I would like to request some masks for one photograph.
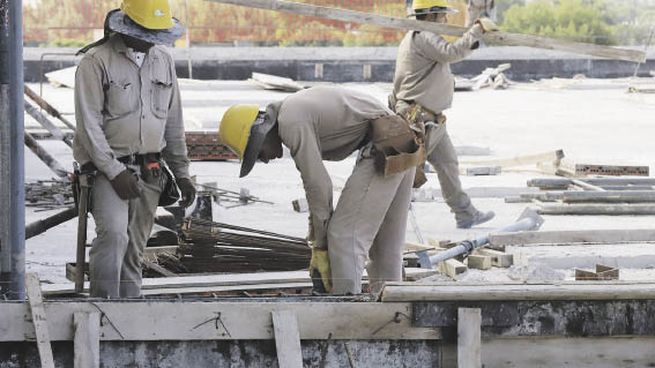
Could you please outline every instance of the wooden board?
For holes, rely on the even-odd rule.
[[[558,204],[542,204],[538,210],[538,214],[553,215],[655,215],[655,204],[649,204],[637,203],[635,204]]]
[[[551,231],[529,231],[517,233],[499,233],[490,235],[490,245],[499,245],[526,246],[536,244],[558,244],[581,243],[610,243],[633,242],[642,242],[655,241],[655,229],[636,229],[632,230],[620,229],[599,229],[597,230],[573,230]]]
[[[412,326],[412,309],[410,303],[342,302],[313,302],[269,301],[235,302],[215,301],[208,299],[201,301],[172,300],[135,300],[80,302],[46,302],[51,341],[70,341],[74,339],[72,324],[74,312],[103,312],[103,323],[100,327],[100,341],[155,341],[244,340],[270,340],[275,338],[270,314],[276,310],[291,310],[297,315],[301,339],[327,339],[330,333],[335,340],[369,340],[386,339],[433,340],[441,338],[440,330],[433,328],[416,328]],[[24,341],[35,338],[33,324],[23,318],[30,313],[25,303],[0,303],[0,341]]]
[[[478,308],[458,308],[458,318],[457,329],[458,331],[457,350],[458,361],[457,368],[478,368],[482,367],[481,350],[481,310]]]
[[[383,290],[381,299],[386,302],[405,301],[472,301],[511,300],[624,300],[633,299],[638,300],[655,298],[655,283],[597,282],[599,283],[589,282],[582,285],[573,283],[549,284],[479,284],[475,285],[458,283],[454,285],[432,284],[388,283]]]
[[[50,341],[51,341],[45,309],[40,287],[38,275],[34,273],[26,273],[26,290],[29,303],[29,308],[31,313],[33,328],[30,328],[34,333],[36,339],[41,365],[44,368],[54,368],[54,359]],[[1,314],[4,318],[8,318],[7,315]]]
[[[336,8],[332,8],[281,0],[208,0],[213,2],[243,6],[289,13],[354,23],[371,24],[391,28],[428,31],[444,35],[461,36],[469,29],[465,27],[429,22],[424,22],[405,18],[384,16],[375,14]],[[592,44],[588,44],[551,39],[538,36],[515,34],[497,31],[484,33],[483,38],[487,43],[514,46],[523,46],[564,51],[606,58],[638,62],[645,62],[646,56],[644,51],[623,49]]]
[[[542,153],[522,155],[508,158],[491,159],[483,160],[464,160],[460,161],[460,165],[479,166],[498,166],[502,168],[519,166],[530,165],[542,162],[559,162],[564,156],[563,150],[557,150]]]
[[[77,312],[73,314],[74,332],[74,368],[100,368],[100,314],[97,310],[92,312]]]
[[[277,357],[279,367],[299,368],[303,368],[303,364],[301,346],[297,317],[293,311],[285,310],[276,310],[272,312],[273,327],[275,338]]]

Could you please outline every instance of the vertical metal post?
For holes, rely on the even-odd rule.
[[[23,57],[22,11],[22,0],[0,0],[0,206],[3,210],[3,214],[0,218],[0,293],[13,300],[25,300],[25,229],[24,206],[24,142]]]

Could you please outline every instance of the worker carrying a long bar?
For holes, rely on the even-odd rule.
[[[451,107],[454,91],[454,78],[450,69],[450,63],[460,61],[472,53],[479,45],[482,34],[495,28],[494,22],[484,19],[479,21],[457,41],[450,43],[439,35],[424,31],[408,31],[399,46],[392,93],[389,98],[389,104],[397,113],[410,120],[419,120],[425,122],[427,160],[436,170],[444,199],[455,215],[457,228],[467,228],[490,221],[495,216],[494,212],[481,212],[474,207],[469,197],[463,190],[459,177],[459,165],[455,150],[446,128],[446,118],[443,111]],[[442,23],[447,23],[447,14],[457,11],[447,5],[447,0],[414,0],[412,7],[413,14],[418,20]]]
[[[152,228],[158,204],[167,205],[182,197],[180,205],[187,206],[194,200],[196,191],[190,178],[179,89],[173,59],[163,45],[171,45],[185,30],[172,15],[168,0],[123,0],[120,9],[111,10],[106,17],[104,38],[80,50],[84,55],[77,70],[75,80],[75,105],[77,130],[74,142],[74,158],[82,167],[82,172],[98,171],[91,197],[97,236],[94,240],[90,252],[90,296],[115,298],[140,296],[142,254]]]
[[[376,99],[364,93],[337,87],[319,86],[297,92],[282,101],[269,104],[263,112],[255,105],[236,105],[229,108],[221,120],[219,134],[222,142],[229,146],[242,160],[240,176],[246,176],[258,159],[263,162],[282,157],[284,144],[289,150],[303,181],[310,213],[308,241],[312,247],[310,271],[316,290],[338,294],[358,294],[362,292],[362,277],[366,259],[370,287],[373,292],[380,290],[385,281],[397,281],[401,279],[406,226],[415,167],[424,160],[423,134],[421,126],[411,126]],[[353,171],[341,193],[337,206],[333,209],[333,185],[322,160],[341,161],[359,149],[359,154]]]

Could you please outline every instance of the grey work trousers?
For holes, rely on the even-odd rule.
[[[92,212],[96,225],[96,232],[97,236],[94,240],[90,252],[90,293],[92,297],[112,298],[139,297],[142,279],[142,271],[141,264],[143,252],[151,232],[160,195],[163,187],[161,179],[153,178],[150,183],[140,179],[142,194],[139,198],[128,200],[121,199],[115,191],[106,176],[99,174],[96,179],[93,189],[93,205]]]
[[[464,192],[459,176],[459,164],[455,149],[447,132],[446,123],[439,124],[432,122],[426,122],[426,141],[427,161],[433,166],[436,171],[444,199],[458,220],[471,218],[475,214],[476,210],[472,204],[469,196]]]
[[[330,260],[333,290],[333,294],[360,294],[361,290],[363,270],[368,257],[367,269],[371,291],[376,292],[381,289],[385,281],[400,281],[402,277],[402,255],[405,244],[405,234],[415,168],[385,178],[375,170],[373,158],[364,156],[357,163],[343,190],[328,226],[328,251]]]

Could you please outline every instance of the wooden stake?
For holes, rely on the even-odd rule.
[[[458,368],[478,368],[482,367],[481,352],[481,309],[477,308],[458,308],[458,333],[457,352]]]
[[[100,312],[75,312],[73,316],[74,326],[74,368],[99,368],[100,364],[99,348],[100,348]]]
[[[274,310],[272,313],[274,331],[278,363],[279,367],[299,368],[303,367],[302,355],[298,322],[295,312],[288,310]]]
[[[469,29],[464,27],[420,21],[396,17],[392,17],[363,12],[278,0],[207,0],[212,2],[244,6],[248,7],[289,13],[354,23],[369,24],[390,28],[427,31],[444,35],[461,36]],[[515,34],[497,31],[485,33],[483,38],[488,43],[511,46],[525,46],[545,49],[558,50],[604,58],[637,62],[641,63],[646,60],[646,55],[643,51],[622,49],[598,45],[556,40],[538,36]]]
[[[41,365],[42,368],[55,368],[54,359],[50,340],[47,320],[43,301],[40,287],[38,275],[34,273],[28,273],[26,276],[26,289],[31,312],[32,320],[34,325],[37,344]]]

